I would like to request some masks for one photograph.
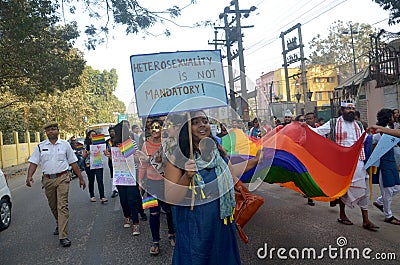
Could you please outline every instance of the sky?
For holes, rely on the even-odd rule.
[[[242,18],[241,22],[242,26],[255,26],[243,29],[244,60],[246,68],[246,75],[250,81],[247,86],[249,92],[254,90],[256,80],[262,74],[282,67],[283,61],[280,34],[300,22],[304,45],[306,58],[310,52],[306,45],[318,34],[326,36],[332,23],[338,20],[355,23],[367,23],[378,29],[384,29],[390,32],[400,32],[400,25],[388,26],[389,12],[385,11],[377,4],[371,0],[287,0],[283,1],[261,0],[239,0],[239,9],[248,9],[252,6],[258,8],[247,18]],[[213,50],[215,45],[208,45],[215,39],[213,26],[201,27],[193,27],[198,21],[212,21],[217,26],[223,26],[223,21],[218,18],[230,1],[226,0],[197,0],[195,4],[189,5],[191,0],[172,0],[166,1],[154,0],[138,1],[150,10],[162,11],[171,6],[187,7],[183,9],[181,15],[172,22],[166,21],[149,29],[150,34],[126,35],[123,27],[113,32],[113,38],[109,39],[107,43],[100,46],[93,51],[84,50],[84,47],[77,47],[85,51],[85,57],[87,64],[98,70],[108,70],[116,68],[118,76],[118,83],[115,94],[127,107],[128,113],[136,112],[134,105],[134,91],[130,61],[130,55],[152,53],[197,50]],[[168,37],[161,34],[166,27],[172,34]],[[219,30],[218,39],[224,39],[223,30]],[[226,48],[219,46],[223,55],[226,54]],[[239,64],[236,59],[233,64]],[[222,64],[227,64],[225,59]]]

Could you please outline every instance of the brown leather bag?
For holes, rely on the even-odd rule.
[[[234,218],[236,223],[237,230],[241,239],[246,243],[250,242],[247,236],[242,229],[245,225],[257,211],[261,206],[264,202],[264,198],[258,195],[250,193],[244,184],[240,180],[234,185],[236,205]]]

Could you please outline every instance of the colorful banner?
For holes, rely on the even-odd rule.
[[[169,52],[152,54],[133,55],[130,57],[137,109],[140,117],[165,114],[190,110],[203,109],[226,106],[228,101],[227,99],[221,54],[219,50],[201,50],[197,51]]]
[[[100,144],[96,145],[90,145],[90,169],[94,169],[103,168],[103,157],[105,157],[104,152],[106,149],[106,144]]]
[[[92,143],[93,145],[97,145],[105,143],[105,135],[103,134],[97,134],[98,135],[94,135],[92,138]]]
[[[111,147],[111,153],[113,168],[113,185],[115,185],[136,186],[136,169],[135,171],[133,156],[129,156],[128,158],[125,158],[118,147]],[[128,166],[132,164],[132,167]]]
[[[305,195],[310,198],[322,201],[331,201],[344,195],[347,191],[352,181],[353,175],[357,165],[359,156],[363,143],[365,132],[353,146],[349,147],[343,147],[317,134],[307,126],[303,126],[298,122],[294,122],[284,127],[280,127],[270,132],[256,142],[259,147],[263,149],[263,159],[253,170],[251,176],[246,173],[241,177],[241,181],[250,181],[249,189],[254,190],[262,181],[270,183],[278,183],[282,186],[292,189]],[[232,155],[232,163],[238,163],[252,157],[248,152],[247,154]]]

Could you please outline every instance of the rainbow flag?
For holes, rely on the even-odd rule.
[[[158,206],[158,202],[157,198],[156,198],[152,196],[149,196],[145,198],[144,197],[142,201],[143,205],[143,209],[151,208],[154,207]]]
[[[76,150],[78,150],[79,151],[84,149],[84,145],[82,144],[83,143],[77,142],[75,146]]]
[[[127,140],[123,142],[118,146],[121,152],[125,158],[126,158],[135,153],[138,148],[135,142],[135,145],[132,140],[129,137]]]
[[[330,201],[342,196],[346,193],[352,181],[353,176],[362,147],[365,134],[351,147],[343,147],[321,136],[314,132],[307,126],[302,125],[296,121],[284,127],[276,129],[263,137],[257,144],[259,148],[263,148],[263,159],[250,173],[248,172],[241,177],[242,181],[251,181],[250,188],[260,180],[269,183],[276,183],[301,193],[310,198],[321,201]],[[248,154],[232,155],[231,163],[236,163],[254,157]]]
[[[98,135],[94,135],[92,138],[92,143],[93,145],[104,144],[105,142],[105,135],[103,134],[96,134]]]

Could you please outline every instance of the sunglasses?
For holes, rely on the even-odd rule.
[[[159,132],[161,130],[161,126],[159,125],[152,125],[151,127],[151,131],[154,132]]]
[[[305,122],[307,120],[305,119],[299,119],[300,122]]]
[[[355,107],[347,107],[344,109],[351,110],[355,110]]]

